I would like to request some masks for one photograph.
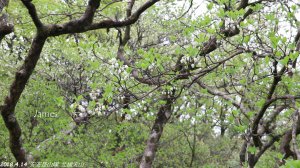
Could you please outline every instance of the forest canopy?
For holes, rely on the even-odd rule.
[[[300,148],[298,135],[300,131],[300,70],[299,66],[300,34],[300,3],[296,0],[120,0],[0,0],[0,115],[0,167],[138,167],[142,168],[159,167],[251,167],[300,167]]]

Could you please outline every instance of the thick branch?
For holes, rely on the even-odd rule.
[[[253,161],[250,166],[250,162],[249,165],[250,167],[254,167],[258,161],[260,157],[264,154],[266,150],[270,148],[274,143],[280,139],[281,136],[282,138],[282,135],[277,135],[273,137],[272,138],[269,142],[264,144],[257,154],[254,156]]]
[[[140,168],[151,168],[153,162],[155,157],[155,154],[157,150],[159,141],[161,136],[163,132],[164,125],[166,124],[170,117],[172,112],[171,109],[174,99],[173,95],[172,97],[165,98],[166,104],[162,105],[160,108],[155,121],[151,130],[151,132],[149,138],[147,142],[147,145],[143,155],[142,160],[140,164]]]
[[[124,37],[122,41],[122,45],[125,46],[125,45],[128,41],[130,38],[130,27],[131,27],[129,24],[127,27],[126,25],[125,33]],[[135,2],[135,0],[130,0],[132,1],[128,1],[128,5],[126,11],[126,17],[128,18],[130,17],[132,13],[132,9]]]
[[[43,27],[43,23],[40,20],[37,14],[36,8],[35,7],[31,2],[31,0],[22,0],[22,2],[26,8],[27,8],[31,18],[32,18],[33,21],[37,29],[41,29]]]
[[[82,26],[86,25],[90,25],[93,21],[96,10],[99,8],[100,4],[100,0],[89,0],[88,5],[86,8],[84,15],[79,19],[79,22],[82,22],[83,25]]]
[[[291,156],[296,159],[296,155],[290,148],[290,143],[292,139],[292,129],[291,129],[287,131],[286,131],[283,137],[282,138],[280,146],[280,150],[284,155],[283,159],[285,159]],[[299,133],[299,129],[298,127],[297,133]]]
[[[14,25],[8,21],[8,15],[6,14],[2,14],[4,15],[0,16],[0,43],[1,41],[4,37],[4,36],[13,32],[14,30]]]
[[[266,111],[271,104],[271,103],[275,101],[272,97],[274,93],[277,86],[281,79],[281,77],[283,74],[286,68],[284,66],[279,73],[280,74],[274,74],[274,78],[271,86],[269,91],[265,102],[261,108],[260,110],[255,117],[253,121],[252,127],[252,131],[253,141],[256,147],[260,147],[262,144],[260,139],[258,135],[257,134],[259,123]]]
[[[11,85],[9,95],[5,99],[4,105],[1,106],[1,114],[7,128],[10,134],[10,148],[14,156],[19,164],[27,162],[25,150],[23,149],[21,141],[21,129],[16,118],[14,113],[16,105],[20,97],[20,96],[24,89],[26,84],[36,65],[46,39],[44,36],[37,35],[34,39],[31,46],[29,53],[20,69],[16,72],[15,79]]]
[[[139,8],[129,17],[126,19],[122,21],[115,21],[110,19],[101,21],[101,22],[89,24],[87,25],[82,25],[82,21],[81,23],[83,17],[79,20],[75,20],[64,24],[58,25],[52,25],[49,30],[50,36],[56,36],[64,34],[73,33],[80,33],[92,30],[107,28],[114,28],[127,26],[132,24],[136,22],[139,18],[141,14],[157,2],[160,0],[150,0],[145,3]]]
[[[249,0],[241,0],[241,1],[237,9],[238,10],[246,8],[248,5]]]

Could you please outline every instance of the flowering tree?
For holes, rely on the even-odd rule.
[[[297,136],[299,132],[299,99],[297,59],[299,54],[299,33],[298,24],[299,4],[293,1],[249,0],[208,0],[200,3],[190,0],[185,2],[152,0],[138,1],[112,1],[108,0],[72,1],[34,2],[22,0],[22,3],[1,1],[0,6],[3,13],[0,22],[0,30],[2,62],[1,73],[3,96],[1,114],[7,130],[0,134],[4,138],[0,140],[4,150],[0,150],[0,161],[15,161],[25,168],[27,163],[46,161],[78,161],[96,167],[126,167],[136,165],[143,167],[162,166],[173,167],[214,166],[225,165],[229,167],[244,166],[269,166],[268,160],[272,160],[273,165],[282,165],[290,158],[299,159]],[[62,147],[66,151],[57,155]],[[8,145],[12,154],[6,152]]]

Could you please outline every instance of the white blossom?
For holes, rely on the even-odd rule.
[[[94,113],[92,110],[88,110],[87,113],[91,115],[95,114]]]
[[[89,106],[88,105],[88,101],[85,100],[81,102],[81,105],[85,107]]]
[[[191,119],[191,124],[194,125],[196,124],[196,119],[194,118]]]
[[[82,105],[78,105],[78,110],[81,112],[86,112],[86,110]]]
[[[87,116],[87,114],[85,113],[81,113],[80,112],[79,117],[83,118]]]
[[[70,105],[70,108],[73,109],[78,105],[75,103],[74,103]]]
[[[93,100],[97,99],[96,95],[93,93],[89,93],[90,98]]]
[[[125,117],[126,120],[131,120],[132,117],[130,116],[132,115],[126,114]]]

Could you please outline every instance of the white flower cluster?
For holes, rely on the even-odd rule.
[[[97,114],[99,116],[104,115],[105,107],[106,106],[101,105],[98,101],[102,96],[102,91],[99,89],[96,90],[89,93],[89,99],[90,100],[85,99],[81,100],[70,105],[70,108],[74,110],[74,115],[83,118],[85,118],[92,115],[96,115]],[[93,110],[89,109],[89,100],[91,101],[95,101],[96,102],[95,107]]]
[[[96,115],[100,116],[104,115],[105,107],[106,106],[100,106],[98,102],[96,104],[96,108],[92,109],[93,110],[88,109],[88,105],[83,105],[82,103],[76,104],[78,103],[73,103],[70,107],[73,109],[75,109],[74,114],[76,116],[80,116],[78,117],[84,118],[88,116]]]
[[[161,94],[165,95],[169,94],[173,94],[171,93],[175,90],[176,92],[177,88],[178,87],[173,86],[171,87],[167,90],[161,92]]]
[[[102,95],[102,91],[100,89],[96,89],[98,90],[92,91],[90,92],[89,95],[91,99],[91,100],[95,100],[99,99]]]
[[[127,79],[131,76],[130,75],[127,71],[128,67],[127,65],[120,66],[117,59],[115,58],[111,58],[113,59],[109,60],[109,62],[111,65],[110,74],[117,74],[122,76],[124,80],[125,79]]]
[[[125,120],[129,120],[128,121],[132,119],[138,115],[138,111],[134,108],[132,108],[128,111],[130,112],[125,115]],[[124,113],[123,109],[120,110],[116,112],[119,116],[122,116]]]
[[[113,59],[109,60],[110,65],[111,63],[112,68],[114,68],[115,69],[119,67],[119,64],[116,58],[111,58]]]
[[[188,114],[183,114],[179,117],[179,121],[182,122],[188,120],[190,120],[191,124],[191,125],[195,125],[197,122],[195,117],[192,117]]]
[[[185,120],[186,120],[190,119],[190,115],[188,114],[183,114],[179,117],[179,121],[182,122]]]
[[[191,125],[195,125],[197,122],[195,118],[193,116],[191,119]]]
[[[146,117],[150,117],[154,116],[154,113],[152,112],[148,112]]]
[[[191,64],[191,67],[194,68],[198,66],[200,66],[200,57],[195,57],[183,56],[180,61],[182,64],[187,64],[185,65]]]

